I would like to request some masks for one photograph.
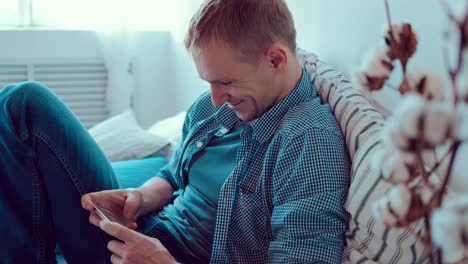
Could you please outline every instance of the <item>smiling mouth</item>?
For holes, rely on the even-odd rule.
[[[227,103],[230,108],[234,108],[243,102],[243,100],[238,101],[240,102],[232,103]]]

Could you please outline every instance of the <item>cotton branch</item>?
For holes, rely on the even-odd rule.
[[[445,59],[448,69],[449,74],[451,81],[452,88],[454,99],[454,104],[457,104],[459,100],[457,90],[458,92],[456,80],[458,75],[459,75],[463,65],[463,52],[465,48],[468,48],[468,37],[467,33],[468,25],[468,5],[466,5],[466,9],[463,18],[459,21],[451,11],[448,5],[447,0],[441,0],[441,4],[446,14],[451,22],[455,24],[460,35],[459,38],[458,49],[457,60],[455,68],[451,69],[448,63],[448,55],[446,50],[444,53]]]

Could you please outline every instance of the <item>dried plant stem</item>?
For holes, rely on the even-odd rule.
[[[428,212],[427,209],[424,214],[424,224],[426,231],[426,232],[424,235],[424,240],[428,241],[428,244],[425,250],[429,251],[429,259],[430,263],[434,263],[433,253],[432,255],[433,250],[431,234],[430,220],[430,216],[432,212]]]
[[[392,25],[391,20],[390,10],[388,2],[388,0],[384,0],[385,4],[386,15],[387,21],[389,28],[390,42],[390,46],[391,46],[395,45],[396,41],[395,35],[394,34]],[[406,76],[407,68],[407,61],[404,61],[400,59],[400,62],[402,66],[403,75]]]
[[[409,226],[408,229],[409,233],[411,234],[417,239],[422,242],[422,244],[426,247],[430,247],[430,241],[426,241],[426,240],[425,236],[420,235],[419,232],[417,232],[415,231],[413,226]]]
[[[424,215],[423,217],[424,221],[424,225],[426,232],[423,237],[423,242],[427,240],[427,244],[425,250],[429,251],[429,253],[430,263],[434,263],[434,260],[432,254],[432,248],[433,250],[431,234],[430,219],[433,209],[430,201],[429,206],[427,204],[424,208]],[[427,186],[432,186],[429,180],[429,176],[430,174],[426,171],[423,158],[422,155],[422,149],[418,148],[416,151],[418,163],[421,169],[422,173],[422,178],[425,184],[429,185]]]
[[[440,188],[437,193],[437,198],[435,206],[437,208],[441,206],[444,195],[445,195],[447,186],[451,177],[453,166],[457,152],[461,144],[461,141],[455,141],[453,145],[453,150],[450,159],[447,171]]]
[[[389,7],[388,0],[384,0],[385,4],[386,13],[387,21],[389,28],[390,37],[392,42],[396,41],[393,33],[393,28],[392,28],[390,12]]]
[[[415,150],[416,154],[417,161],[422,173],[422,178],[425,184],[430,185],[429,178],[430,174],[426,171],[424,163],[424,160],[422,156],[422,149],[418,148],[417,147],[416,152]]]
[[[444,155],[439,159],[437,161],[433,166],[428,172],[429,175],[435,172],[443,162],[454,150],[457,144],[453,143]]]

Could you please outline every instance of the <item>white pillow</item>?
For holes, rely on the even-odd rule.
[[[161,120],[157,122],[146,130],[154,135],[155,135],[166,139],[175,145],[179,144],[182,138],[182,129],[186,114],[186,112],[182,112],[174,116]]]
[[[96,125],[89,130],[89,132],[103,151],[110,161],[114,161],[144,158],[150,156],[169,144],[169,141],[161,137],[152,134],[144,130],[138,123],[132,110],[128,110],[120,114],[110,118]]]
[[[182,139],[182,130],[186,115],[186,112],[182,112],[176,115],[159,121],[154,124],[147,129],[147,131],[156,136],[161,137],[169,141],[171,144],[164,148],[156,154],[159,156],[165,156],[170,161],[175,150],[180,143]]]

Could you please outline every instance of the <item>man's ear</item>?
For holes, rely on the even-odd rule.
[[[288,58],[285,48],[280,45],[276,44],[274,44],[269,48],[267,49],[266,54],[267,57],[271,66],[276,70],[284,71],[287,68]]]

